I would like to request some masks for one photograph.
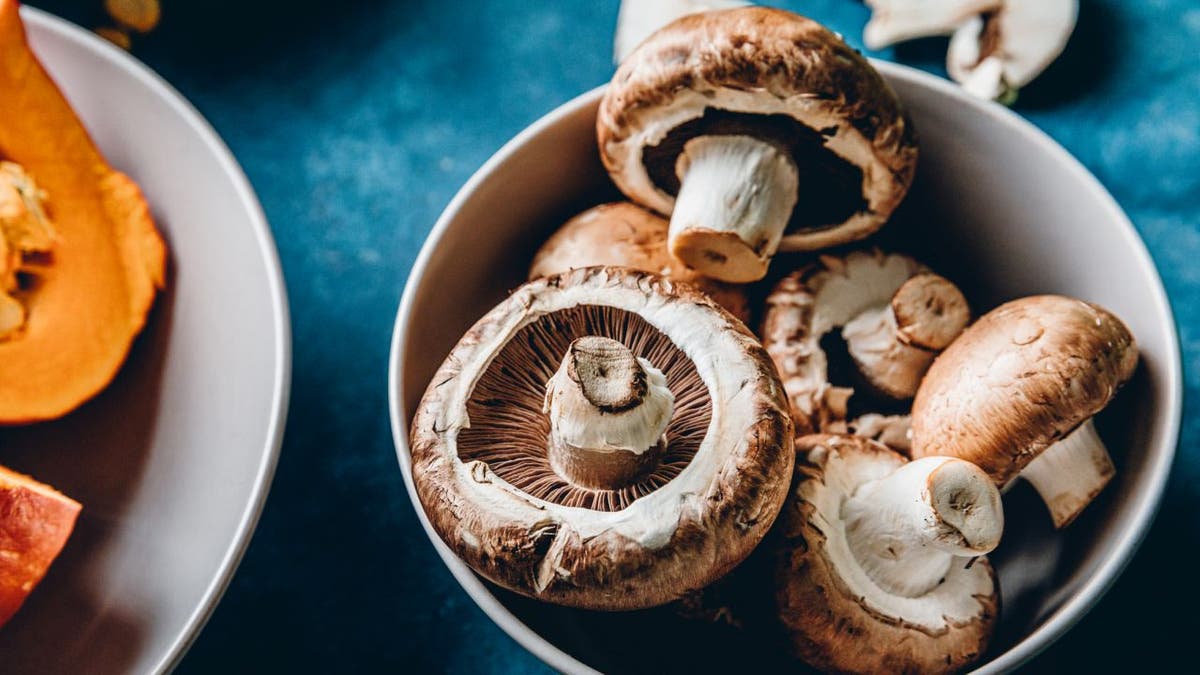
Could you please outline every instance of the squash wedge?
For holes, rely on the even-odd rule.
[[[108,165],[78,118],[28,45],[16,0],[0,0],[0,161],[19,165],[45,197],[45,211],[53,225],[54,241],[48,252],[38,251],[28,270],[19,270],[24,283],[12,293],[24,308],[23,326],[0,340],[0,424],[19,424],[51,419],[66,414],[102,390],[118,372],[164,281],[167,251],[137,184]]]
[[[67,542],[81,509],[80,503],[31,478],[0,466],[0,628],[4,625],[21,606],[31,591],[42,579]]]

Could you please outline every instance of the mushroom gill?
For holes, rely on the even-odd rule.
[[[711,414],[711,402],[707,388],[689,357],[666,336],[640,316],[618,308],[596,305],[579,305],[541,316],[519,330],[496,355],[476,384],[467,404],[470,425],[459,432],[457,447],[462,462],[484,461],[496,475],[534,498],[568,506],[603,511],[618,511],[667,484],[691,462],[708,430]],[[674,412],[666,430],[667,446],[657,467],[640,480],[619,489],[597,489],[574,484],[558,474],[549,463],[550,418],[542,411],[547,382],[554,376],[574,339],[589,335],[614,339],[661,370],[675,399]]]

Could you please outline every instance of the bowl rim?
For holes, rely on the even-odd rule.
[[[1162,500],[1178,444],[1182,413],[1183,383],[1180,341],[1176,320],[1161,277],[1147,247],[1131,220],[1104,186],[1081,162],[1042,130],[1005,106],[975,98],[948,81],[905,65],[872,59],[872,63],[888,79],[934,90],[974,114],[984,116],[1039,145],[1093,192],[1100,205],[1118,222],[1127,247],[1139,267],[1148,272],[1155,283],[1153,297],[1155,313],[1163,322],[1162,329],[1170,336],[1165,375],[1168,394],[1165,439],[1148,469],[1150,488],[1141,495],[1130,526],[1118,534],[1118,542],[1093,575],[1081,584],[1076,593],[1042,622],[1034,631],[991,661],[972,672],[984,674],[1012,672],[1052,645],[1092,609],[1126,568],[1146,534]],[[572,673],[593,673],[597,672],[549,642],[517,618],[491,593],[480,578],[447,547],[432,527],[418,499],[412,477],[407,420],[401,393],[403,384],[402,348],[408,343],[417,283],[424,277],[430,259],[464,204],[501,164],[534,137],[585,107],[594,105],[607,85],[601,85],[560,105],[517,134],[484,163],[457,192],[435,223],[410,271],[395,322],[389,362],[388,389],[391,426],[398,459],[410,500],[429,539],[459,584],[492,621],[519,644],[556,670]]]
[[[266,274],[275,336],[274,378],[266,442],[254,478],[249,498],[222,558],[196,606],[165,652],[157,660],[151,672],[164,673],[173,670],[196,639],[226,590],[248,546],[260,517],[278,463],[289,402],[292,353],[289,305],[277,248],[263,209],[247,177],[230,150],[207,120],[173,87],[144,63],[84,28],[43,10],[23,5],[20,10],[28,32],[45,32],[75,44],[94,58],[108,63],[136,81],[168,106],[204,144],[234,187],[234,195],[248,216]]]

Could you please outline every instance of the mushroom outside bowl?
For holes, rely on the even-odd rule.
[[[912,191],[888,225],[865,243],[912,255],[959,285],[978,314],[1018,296],[1057,292],[1107,306],[1127,323],[1141,347],[1141,365],[1121,395],[1095,419],[1118,468],[1115,479],[1067,531],[1055,532],[1038,495],[1020,482],[1005,497],[1006,535],[990,558],[999,576],[1001,615],[988,653],[975,665],[980,672],[1010,672],[1050,645],[1095,605],[1128,562],[1148,528],[1163,491],[1176,446],[1181,410],[1181,365],[1176,329],[1160,278],[1135,229],[1103,187],[1075,159],[1041,132],[1002,107],[973,99],[952,85],[904,66],[875,63],[911,113],[920,137],[921,158]],[[409,425],[430,378],[463,333],[523,280],[535,251],[559,225],[585,208],[618,198],[596,152],[595,121],[602,89],[570,101],[523,132],[503,148],[462,188],[433,229],[411,273],[395,325],[389,379],[392,426],[401,468],[414,505],[434,546],[467,592],[503,630],[550,665],[565,672],[711,671],[744,666],[750,652],[757,667],[796,667],[785,652],[767,641],[720,626],[686,621],[667,608],[626,613],[591,612],[534,602],[485,583],[454,555],[430,527],[412,484]],[[773,266],[781,274],[794,267],[796,260],[781,256]]]

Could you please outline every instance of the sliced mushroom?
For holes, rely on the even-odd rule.
[[[1046,503],[1056,527],[1066,527],[1115,475],[1115,467],[1090,420],[1108,404],[1137,367],[1138,353],[1135,337],[1117,317],[1098,306],[1071,298],[1050,295],[1029,297],[1009,302],[983,316],[938,357],[921,386],[913,404],[913,456],[948,455],[972,461],[990,474],[998,485],[1005,485],[1019,475],[1030,481]]]
[[[871,18],[865,27],[863,35],[864,43],[869,49],[877,50],[896,43],[918,38],[951,34],[965,23],[986,11],[996,9],[1005,0],[865,0],[872,11]]]
[[[970,93],[983,98],[1011,101],[1015,98],[1016,92],[1043,72],[1063,51],[1074,29],[1078,12],[1078,0],[1004,0],[997,8],[973,18],[956,30],[951,39],[947,56],[947,69],[951,77]]]
[[[704,11],[744,6],[750,3],[737,0],[621,0],[614,46],[614,62],[620,64],[631,51],[655,31],[680,17]]]
[[[746,282],[762,278],[776,250],[813,250],[862,238],[879,229],[908,191],[918,153],[913,130],[891,89],[866,60],[836,35],[809,19],[781,10],[749,7],[687,15],[650,36],[621,64],[602,101],[597,122],[601,158],[615,183],[630,199],[671,217],[669,241],[671,254],[704,275],[725,281]]]
[[[624,268],[595,267],[527,282],[476,324],[456,346],[432,380],[414,418],[411,436],[414,482],[428,518],[449,547],[481,575],[509,589],[549,602],[594,609],[633,609],[663,604],[714,581],[745,558],[766,532],[784,501],[793,460],[791,427],[783,392],[769,357],[743,324],[692,287]]]
[[[821,256],[817,262],[782,279],[768,297],[762,332],[764,345],[774,360],[787,391],[796,428],[801,434],[830,429],[829,425],[846,420],[846,405],[854,390],[828,382],[828,360],[820,341],[828,333],[841,327],[850,355],[869,387],[893,399],[910,399],[937,352],[946,347],[969,322],[969,308],[960,291],[950,281],[934,274],[908,256],[872,251],[855,251],[843,257]]]
[[[983,653],[998,615],[998,593],[995,574],[983,555],[996,548],[1004,527],[999,492],[986,473],[971,463],[954,458],[934,457],[910,462],[879,443],[855,436],[817,435],[797,439],[797,461],[792,491],[775,528],[780,535],[776,561],[776,598],[780,617],[797,655],[816,668],[832,672],[874,673],[895,672],[948,672],[962,668]]]
[[[709,279],[688,268],[670,255],[667,249],[668,222],[656,214],[629,202],[616,202],[593,207],[572,218],[551,236],[535,255],[529,274],[530,279],[590,266],[621,266],[664,275],[674,280],[693,284],[744,322],[749,319],[750,307],[743,288]]]

